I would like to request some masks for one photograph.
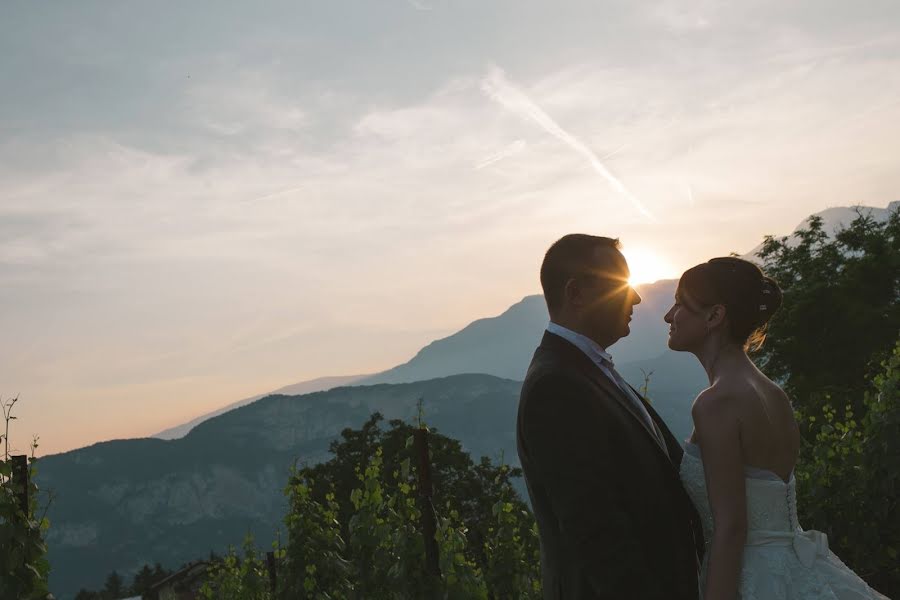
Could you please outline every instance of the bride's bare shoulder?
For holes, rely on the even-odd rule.
[[[703,420],[712,419],[718,420],[727,419],[737,419],[739,415],[736,404],[734,400],[739,391],[729,384],[717,383],[705,389],[695,398],[692,407],[692,415],[696,424],[698,418]]]

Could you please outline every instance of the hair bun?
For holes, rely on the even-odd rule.
[[[701,307],[721,304],[725,306],[730,334],[733,340],[748,348],[758,349],[765,337],[765,327],[782,304],[782,292],[776,281],[764,274],[757,264],[737,257],[717,257],[694,267],[685,272],[679,282],[678,290],[691,306]]]

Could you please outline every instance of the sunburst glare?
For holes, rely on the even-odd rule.
[[[653,282],[664,279],[670,279],[678,276],[676,269],[667,261],[648,249],[642,248],[623,248],[622,252],[628,263],[631,275],[628,282],[633,286]]]

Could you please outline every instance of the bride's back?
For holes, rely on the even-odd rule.
[[[783,390],[757,370],[735,378],[726,384],[733,388],[728,395],[734,399],[734,406],[740,426],[740,442],[745,465],[774,472],[784,481],[788,481],[796,465],[800,446],[800,434],[789,399]]]

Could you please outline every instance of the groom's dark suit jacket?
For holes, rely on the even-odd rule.
[[[544,600],[637,599],[695,600],[698,596],[698,554],[703,552],[703,539],[698,516],[677,475],[683,449],[648,402],[646,408],[667,442],[665,451],[632,402],[581,350],[557,335],[547,332],[535,354],[524,381],[518,410],[517,433],[518,452],[540,535]]]

